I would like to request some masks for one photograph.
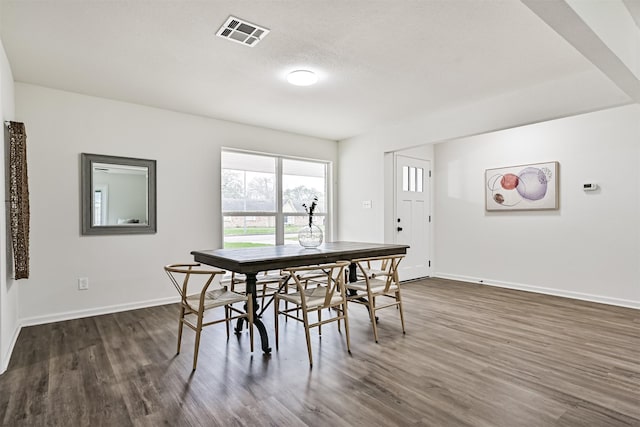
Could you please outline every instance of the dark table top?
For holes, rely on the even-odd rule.
[[[289,267],[327,263],[343,260],[348,261],[360,258],[404,254],[410,246],[404,245],[368,243],[358,242],[328,242],[315,249],[306,249],[297,244],[262,247],[231,249],[203,250],[191,252],[197,262],[240,273],[252,273]]]

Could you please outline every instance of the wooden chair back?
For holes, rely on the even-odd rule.
[[[342,299],[346,298],[345,293],[345,289],[343,285],[345,276],[344,272],[346,267],[350,264],[348,261],[339,261],[335,263],[313,266],[295,267],[283,269],[283,271],[290,274],[290,282],[292,278],[296,286],[297,290],[300,294],[302,306],[307,306],[308,292],[304,292],[309,288],[309,279],[306,273],[313,272],[313,282],[315,286],[311,294],[320,295],[324,291],[324,301],[321,307],[327,307],[331,306],[333,298],[336,292],[341,295]]]
[[[360,272],[359,277],[363,278],[368,284],[373,280],[384,280],[385,282],[384,293],[387,293],[392,285],[398,285],[399,281],[398,270],[398,266],[404,257],[406,255],[394,255],[392,256],[385,256],[357,259],[353,261],[357,266]],[[379,263],[379,268],[372,268],[372,265],[376,264]]]

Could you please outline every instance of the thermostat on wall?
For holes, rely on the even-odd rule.
[[[586,183],[584,184],[583,185],[583,190],[586,191],[593,191],[597,189],[598,187],[599,186],[595,183]]]

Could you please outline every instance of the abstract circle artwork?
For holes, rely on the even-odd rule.
[[[487,211],[496,210],[523,210],[558,209],[558,162],[549,162],[519,166],[491,169],[486,170],[485,174],[486,194],[486,207]]]

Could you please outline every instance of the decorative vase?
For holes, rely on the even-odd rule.
[[[323,232],[317,225],[312,224],[303,227],[299,230],[298,235],[299,244],[305,248],[315,248],[321,245],[323,240]]]

